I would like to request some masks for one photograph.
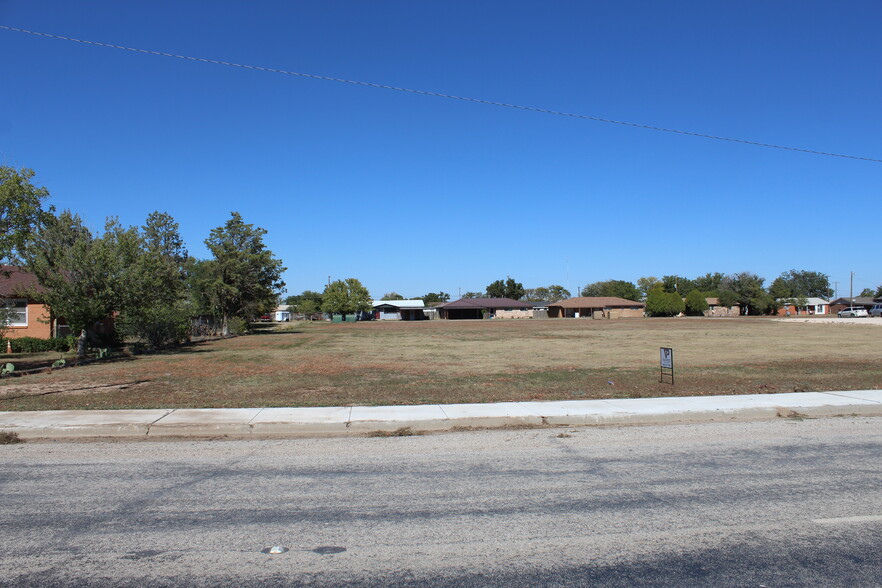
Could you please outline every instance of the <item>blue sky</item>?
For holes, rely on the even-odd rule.
[[[456,295],[510,275],[528,287],[562,284],[572,289],[597,280],[747,271],[772,279],[790,268],[825,272],[846,296],[852,270],[856,292],[882,283],[879,243],[882,163],[828,157],[685,136],[567,117],[122,51],[0,30],[5,86],[0,95],[0,164],[34,168],[57,208],[71,208],[98,229],[108,215],[139,225],[153,209],[173,214],[193,256],[207,257],[203,240],[234,211],[267,231],[266,244],[285,262],[288,293],[321,288],[328,278],[358,277],[376,297],[393,290],[412,297],[440,290]],[[119,45],[482,99],[807,149],[882,159],[881,3],[877,2],[653,2],[389,1],[373,2],[91,1],[0,0],[0,25]]]

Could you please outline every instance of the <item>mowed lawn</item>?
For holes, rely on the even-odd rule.
[[[199,343],[175,350],[0,381],[0,410],[368,405],[446,403],[764,393],[822,390],[872,389],[882,387],[882,327],[869,324],[816,324],[758,319],[687,319],[469,321],[375,322],[348,324],[311,323],[295,324],[231,339]],[[676,385],[658,382],[659,347],[674,348]]]

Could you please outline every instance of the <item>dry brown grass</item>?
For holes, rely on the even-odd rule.
[[[786,323],[761,319],[641,319],[613,321],[571,320],[519,321],[430,321],[414,323],[299,324],[282,331],[198,344],[175,351],[0,381],[0,410],[29,410],[69,408],[291,406],[370,404],[403,404],[725,394],[806,390],[879,388],[882,384],[882,328],[866,325]],[[675,348],[676,386],[658,383],[658,348]]]

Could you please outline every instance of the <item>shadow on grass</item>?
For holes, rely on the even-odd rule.
[[[283,335],[302,334],[305,332],[302,330],[257,330],[257,329],[243,336],[252,336]]]
[[[54,390],[27,394],[22,394],[15,396],[6,396],[0,397],[0,402],[15,400],[25,398],[38,397],[64,393],[77,392],[81,392],[106,388],[113,388],[124,389],[136,385],[151,382],[148,379],[134,381],[115,384],[109,384],[75,388]]]

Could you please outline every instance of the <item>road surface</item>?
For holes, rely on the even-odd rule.
[[[49,443],[0,446],[0,585],[7,586],[617,586],[879,586],[882,576],[882,417],[643,427],[511,430],[386,438],[104,443]]]

